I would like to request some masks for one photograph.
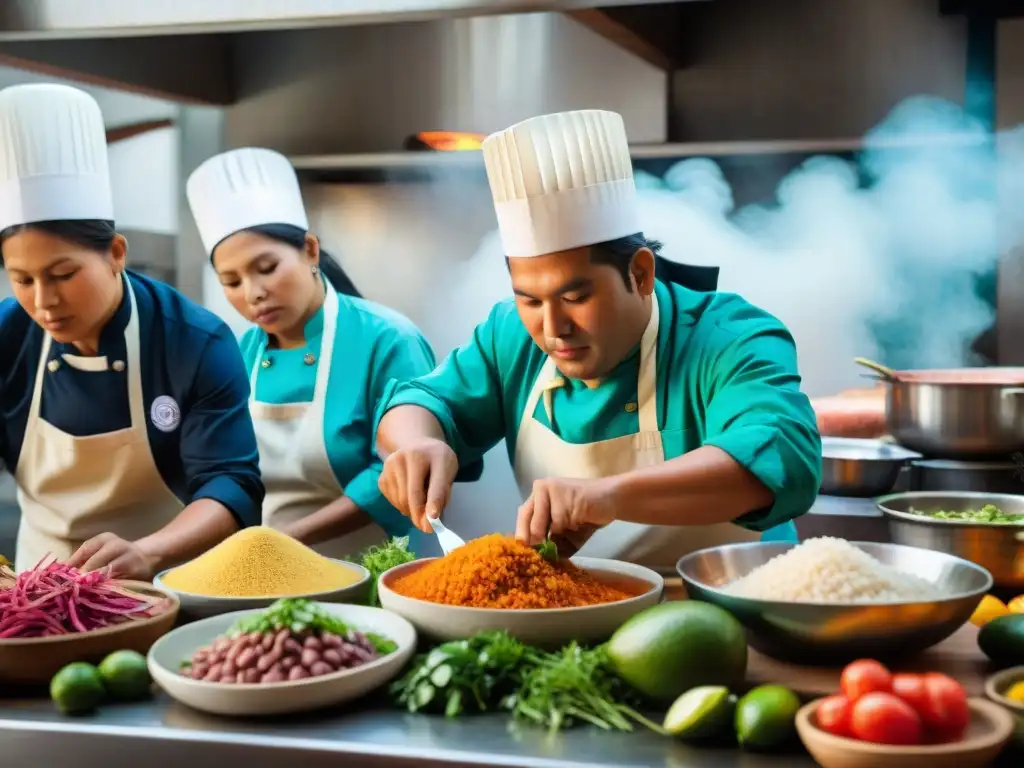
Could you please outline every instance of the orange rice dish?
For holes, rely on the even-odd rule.
[[[631,592],[621,584],[613,585],[600,580],[566,560],[553,563],[545,559],[533,548],[511,537],[500,534],[492,534],[474,540],[396,580],[389,587],[395,592],[406,597],[453,606],[500,609],[544,609],[578,607],[615,602],[634,597],[646,591],[648,585]]]

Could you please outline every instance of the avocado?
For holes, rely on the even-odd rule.
[[[978,644],[983,653],[996,664],[1005,667],[1020,665],[1024,665],[1024,614],[1018,614],[1014,613],[998,617],[985,624],[978,633]]]
[[[721,686],[729,688],[742,684],[747,669],[748,653],[745,630],[738,620],[721,608],[702,602],[688,600],[661,603],[635,615],[624,623],[609,640],[607,647],[610,660],[617,675],[650,699],[669,703],[690,689],[700,686]]]

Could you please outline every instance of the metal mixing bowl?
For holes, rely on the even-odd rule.
[[[988,504],[995,505],[1008,514],[1024,514],[1024,495],[945,491],[929,492],[922,491],[893,494],[876,499],[876,505],[887,519],[891,537],[895,543],[951,554],[973,562],[989,571],[997,586],[1012,589],[1024,589],[1024,525],[975,523],[952,520],[939,520],[914,514],[910,510],[923,512],[976,510]]]
[[[965,623],[994,582],[987,570],[960,557],[928,550],[889,544],[850,542],[883,563],[935,583],[947,597],[934,602],[842,604],[771,601],[738,597],[722,588],[797,545],[783,542],[754,542],[713,547],[682,557],[676,565],[689,596],[721,607],[737,618],[747,629],[749,645],[767,656],[800,664],[840,664],[860,658],[890,659],[916,654],[946,639]]]
[[[849,497],[874,497],[892,490],[903,467],[910,461],[922,458],[920,454],[897,445],[891,445],[879,440],[835,437],[822,437],[822,469],[821,494]]]

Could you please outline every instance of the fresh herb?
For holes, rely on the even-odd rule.
[[[525,672],[521,687],[510,703],[515,717],[555,732],[581,722],[585,722],[605,730],[632,731],[634,721],[661,734],[662,728],[641,715],[630,704],[638,703],[637,697],[610,669],[605,648],[584,649],[574,642],[559,651],[542,655]]]
[[[466,640],[447,642],[416,658],[404,676],[394,683],[391,690],[398,704],[411,712],[443,714],[449,717],[499,709],[510,695],[514,694],[522,684],[521,670],[531,655],[533,650],[504,632],[484,632]]]
[[[545,559],[552,563],[557,562],[559,558],[557,546],[550,538],[547,538],[535,547],[538,553]]]
[[[416,560],[415,554],[408,551],[409,537],[394,537],[384,544],[370,547],[359,558],[357,562],[370,572],[370,587],[368,595],[367,604],[373,606],[379,606],[378,593],[378,582],[381,575],[392,568]]]
[[[639,703],[637,694],[612,672],[603,646],[587,650],[574,643],[552,653],[522,643],[504,632],[484,632],[466,640],[447,642],[416,658],[404,676],[391,686],[396,703],[413,713],[443,714],[448,717],[499,710],[510,711],[517,720],[557,731],[582,723],[588,723],[606,730],[632,731],[635,722],[662,734],[660,726],[643,717],[635,708]]]
[[[1004,525],[1019,525],[1024,524],[1024,515],[1003,512],[999,507],[988,503],[979,509],[947,511],[933,511],[927,512],[914,509],[908,510],[913,514],[940,520],[946,520],[985,524]]]
[[[229,629],[227,636],[257,632],[263,634],[275,632],[285,628],[296,634],[309,630],[327,632],[343,637],[355,630],[335,615],[325,610],[310,600],[285,598],[277,601],[265,610],[259,613],[241,618]],[[372,633],[364,633],[380,655],[387,655],[397,650],[397,644],[385,637]]]

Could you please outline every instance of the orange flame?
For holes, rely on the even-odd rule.
[[[424,131],[416,134],[414,138],[418,144],[422,144],[425,149],[448,152],[453,151],[479,150],[483,141],[486,137],[482,134],[453,131]]]

